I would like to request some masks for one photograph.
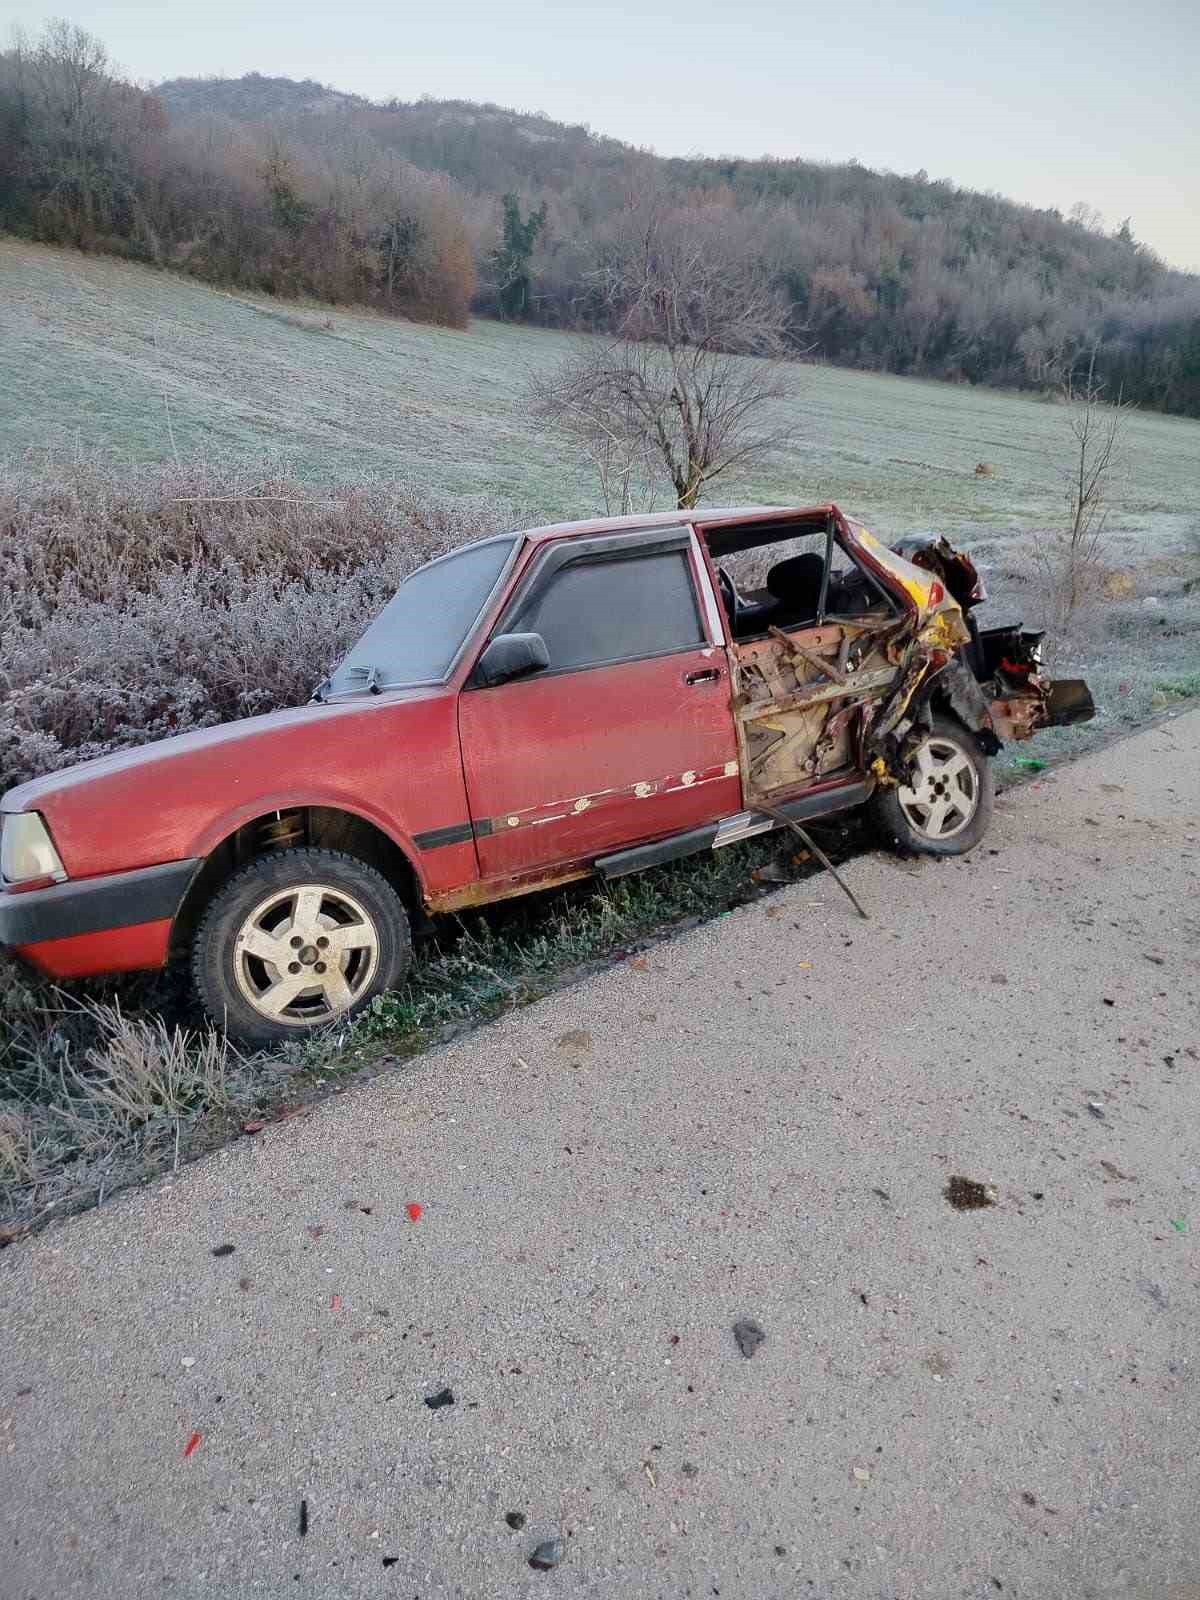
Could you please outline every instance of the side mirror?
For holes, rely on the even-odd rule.
[[[546,669],[550,666],[548,651],[542,635],[535,633],[500,634],[490,642],[478,660],[472,679],[477,685],[491,687]]]

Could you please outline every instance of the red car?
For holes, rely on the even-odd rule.
[[[154,967],[187,952],[207,1012],[236,1036],[256,1042],[290,1037],[353,1012],[401,980],[410,960],[412,926],[427,917],[596,874],[607,879],[777,827],[782,813],[802,821],[871,802],[889,835],[912,850],[958,855],[982,837],[993,802],[989,757],[1004,740],[1093,714],[1082,683],[1047,683],[1038,669],[1038,635],[1012,628],[979,632],[969,611],[984,596],[973,566],[941,540],[912,541],[891,551],[832,504],[811,509],[708,510],[575,523],[488,538],[445,555],[410,576],[308,705],[176,737],[54,773],[11,790],[0,802],[0,945],[57,979]]]

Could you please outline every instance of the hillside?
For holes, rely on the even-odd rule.
[[[7,336],[0,344],[0,465],[107,458],[118,465],[208,459],[242,472],[280,471],[317,487],[394,478],[441,492],[501,496],[519,517],[535,520],[596,513],[597,484],[586,464],[526,414],[522,395],[529,376],[555,365],[581,336],[478,319],[468,334],[363,312],[304,303],[289,307],[264,294],[232,294],[136,264],[0,239],[0,302]],[[1015,530],[1047,525],[1061,516],[1066,421],[1061,407],[1025,397],[822,366],[796,365],[790,398],[780,401],[764,425],[789,437],[751,471],[719,479],[708,499],[786,503],[840,500],[888,534],[932,526],[961,537],[1007,540]],[[1134,414],[1112,515],[1117,546],[1176,548],[1193,519],[1200,422]],[[994,476],[976,476],[979,461],[994,464]]]
[[[798,339],[823,358],[869,368],[1039,389],[1059,383],[1082,352],[1098,345],[1107,382],[1147,406],[1200,414],[1200,278],[1169,269],[1124,226],[1112,235],[1097,230],[1086,216],[1070,217],[927,177],[876,172],[857,164],[765,159],[666,159],[547,117],[461,101],[366,102],[308,82],[250,76],[239,80],[172,79],[155,90],[175,119],[192,126],[216,116],[291,139],[300,148],[327,152],[351,136],[452,182],[462,191],[478,246],[483,283],[478,309],[496,310],[484,258],[496,231],[496,201],[508,191],[522,196],[530,210],[545,202],[549,216],[532,261],[534,319],[567,326],[588,315],[587,277],[620,235],[632,195],[658,194],[667,202],[735,213],[747,244],[795,304]]]
[[[1147,408],[1200,415],[1200,278],[1168,269],[1126,224],[1110,235],[1089,220],[959,188],[951,182],[797,159],[668,159],[545,117],[462,101],[372,102],[316,83],[269,76],[169,80],[150,93],[120,76],[99,41],[66,23],[51,23],[40,41],[0,52],[0,229],[37,241],[121,254],[223,285],[285,297],[308,296],[461,328],[473,312],[571,329],[620,329],[626,310],[609,291],[631,261],[651,261],[681,237],[771,295],[785,313],[792,344],[813,359],[870,370],[1037,391],[1053,390],[1094,361],[1107,390]]]

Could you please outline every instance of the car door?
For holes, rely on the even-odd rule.
[[[515,875],[588,859],[627,845],[686,830],[740,809],[740,777],[728,671],[719,614],[706,589],[690,529],[681,527],[549,542],[535,554],[491,635],[534,633],[544,640],[550,665],[534,675],[488,687],[468,685],[459,698],[459,722],[466,783],[483,877]]]

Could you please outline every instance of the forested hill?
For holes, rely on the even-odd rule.
[[[459,101],[373,102],[317,84],[252,74],[236,79],[174,79],[148,91],[121,78],[100,40],[59,21],[0,54],[0,228],[28,237],[128,255],[233,286],[370,304],[410,317],[466,326],[472,310],[561,326],[603,328],[615,319],[609,286],[622,258],[671,230],[754,272],[787,302],[794,344],[818,359],[881,370],[1032,389],[1051,389],[1092,357],[1109,390],[1145,406],[1200,415],[1200,277],[1171,270],[1135,238],[1137,222],[1107,232],[1095,217],[1037,209],[926,178],[875,172],[853,162],[663,158],[545,117]]]
[[[1077,355],[1099,343],[1107,383],[1148,405],[1200,414],[1200,278],[1167,268],[1125,225],[1109,233],[1078,208],[1066,216],[927,178],[875,172],[858,164],[784,160],[658,158],[590,130],[490,105],[427,100],[376,105],[313,83],[252,75],[234,80],[177,79],[156,90],[178,120],[220,118],[273,129],[305,148],[331,150],[344,139],[362,138],[423,170],[443,174],[462,190],[485,281],[501,195],[515,192],[529,211],[545,203],[548,214],[532,251],[530,316],[565,325],[591,310],[587,280],[610,246],[631,196],[656,186],[681,204],[723,207],[735,213],[748,249],[765,261],[796,305],[797,339],[834,362],[1022,387],[1054,386]],[[496,309],[486,280],[477,304]]]

